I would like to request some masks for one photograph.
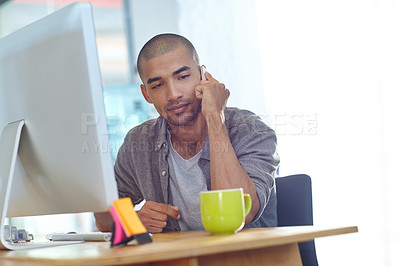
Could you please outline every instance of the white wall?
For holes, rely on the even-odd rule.
[[[250,110],[260,115],[267,116],[265,105],[262,78],[260,54],[258,44],[256,12],[255,9],[254,0],[249,1],[235,0],[204,1],[192,0],[179,0],[180,8],[180,19],[179,24],[181,33],[189,38],[195,45],[200,57],[202,64],[206,65],[209,71],[216,79],[225,84],[231,92],[231,95],[228,102],[228,106],[234,106]]]
[[[136,61],[140,50],[146,42],[156,35],[162,33],[178,33],[179,31],[178,27],[179,15],[179,7],[176,0],[148,0],[144,1],[140,0],[129,1],[130,7],[131,25],[132,31],[134,55],[133,61],[136,69]],[[141,83],[139,76],[136,74],[136,81]]]
[[[265,116],[266,112],[262,82],[261,64],[258,46],[257,25],[254,1],[226,0],[215,1],[183,0],[159,0],[143,1],[133,0],[131,4],[133,28],[133,32],[135,43],[136,56],[145,42],[158,33],[171,32],[180,34],[188,38],[195,46],[202,64],[206,65],[209,72],[218,80],[226,85],[232,91],[227,105],[248,109]]]
[[[399,173],[397,168],[400,129],[397,116],[400,112],[399,102],[400,22],[399,1],[381,0],[297,1],[293,0],[279,1],[259,1],[257,7],[260,24],[259,34],[261,41],[266,100],[268,106],[276,115],[286,114],[287,124],[280,123],[277,133],[282,162],[281,175],[303,172],[310,174],[313,179],[314,197],[314,219],[316,225],[338,224],[359,226],[359,234],[316,240],[317,252],[321,265],[399,265],[398,244],[400,221],[398,207],[400,197],[397,188],[400,184]],[[314,129],[310,132],[292,129],[307,128],[307,116],[314,117]],[[298,115],[291,119],[292,114]]]

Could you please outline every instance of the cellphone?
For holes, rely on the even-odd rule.
[[[203,64],[200,69],[201,73],[201,80],[206,80],[205,74],[206,70],[206,68]]]

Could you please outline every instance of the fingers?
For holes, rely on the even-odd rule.
[[[224,83],[221,83],[216,80],[209,75],[210,79],[206,81],[201,81],[195,88],[195,95],[198,100],[204,100],[205,96],[205,94],[209,94],[212,100],[214,100],[220,98],[224,100],[225,100],[230,96],[230,92],[226,87]]]
[[[224,88],[226,86],[222,83],[220,83],[215,79],[214,79],[210,73],[204,68],[204,74],[206,78],[206,80],[201,80],[199,84],[195,87],[195,95],[198,100],[202,100],[204,91],[205,89],[206,91],[207,87],[211,87],[216,88],[221,86],[221,84]]]
[[[179,208],[172,205],[168,205],[151,201],[147,201],[142,208],[138,213],[139,217],[143,224],[150,233],[160,233],[167,224],[168,217],[171,217],[175,219],[180,219]]]
[[[201,110],[204,117],[214,116],[223,112],[226,107],[227,101],[230,95],[230,91],[226,88],[225,84],[221,83],[217,80],[213,78],[213,77],[209,72],[205,72],[206,80],[201,80],[199,84],[195,88],[195,96],[198,101],[201,101]]]
[[[202,86],[196,86],[195,89],[195,96],[197,100],[202,100],[202,98],[204,87]]]
[[[212,81],[210,80],[215,81],[216,81],[208,71],[207,71],[204,73],[207,80]]]
[[[210,87],[218,88],[222,90],[227,90],[224,83],[220,83],[219,81],[212,77],[212,76],[209,72],[205,72],[205,77],[206,75],[207,80],[201,80],[199,84],[197,85],[195,89],[196,91],[196,97],[198,92],[198,94],[202,94],[203,92],[206,88],[212,86]],[[211,85],[208,85],[209,84]]]
[[[225,91],[226,93],[228,99],[230,95],[230,93],[229,89],[225,88]]]
[[[180,217],[179,211],[179,207],[175,206],[169,204],[168,206],[167,204],[168,209],[167,210],[167,214],[171,217],[175,219],[179,219]]]

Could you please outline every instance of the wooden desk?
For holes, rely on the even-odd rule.
[[[118,248],[110,248],[110,243],[102,242],[89,242],[81,244],[19,251],[0,251],[1,265],[121,265],[125,264],[146,265],[176,265],[180,266],[219,265],[301,265],[301,259],[297,243],[311,240],[315,238],[357,232],[357,227],[321,228],[310,226],[295,227],[263,228],[243,230],[235,235],[212,235],[204,231],[197,231],[157,234],[153,236],[153,243],[141,245],[134,245]]]

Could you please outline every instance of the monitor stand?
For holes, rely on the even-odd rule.
[[[11,249],[13,250],[52,246],[81,243],[84,241],[52,241],[17,243],[12,243],[5,240],[4,233],[5,219],[7,214],[10,195],[14,173],[16,161],[18,154],[19,143],[20,143],[22,129],[24,125],[24,120],[20,120],[9,124],[4,128],[0,137],[0,212],[1,216],[0,229],[0,249]]]

